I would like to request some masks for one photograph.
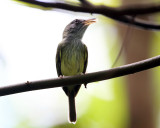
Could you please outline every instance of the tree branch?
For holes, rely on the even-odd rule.
[[[96,6],[92,4],[87,4],[87,6],[78,6],[64,3],[50,3],[33,0],[15,0],[18,1],[29,3],[35,5],[41,6],[45,8],[55,8],[67,10],[71,11],[87,13],[91,13],[100,14],[113,19],[120,22],[127,24],[133,25],[137,27],[139,27],[145,29],[151,29],[160,30],[160,25],[154,24],[153,24],[146,22],[135,20],[136,21],[132,22],[132,16],[135,15],[139,15],[158,12],[160,11],[160,6],[159,4],[155,5],[150,5],[146,6],[140,5],[134,6],[134,8],[129,6],[130,7],[124,7],[114,8],[100,5],[96,5]],[[87,0],[80,0],[82,3],[82,4]]]
[[[128,6],[125,6],[117,8],[118,13],[121,15],[141,15],[155,13],[160,12],[160,4],[155,4],[152,3],[148,4],[139,4],[141,5],[137,4]]]
[[[149,59],[148,59],[134,63],[114,68],[108,70],[91,73],[88,73],[84,75],[70,76],[68,77],[51,79],[35,81],[23,83],[12,85],[8,86],[0,87],[0,96],[3,96],[18,93],[29,91],[51,88],[60,87],[74,85],[86,83],[90,83],[92,82],[105,80],[131,74],[149,69],[159,66],[160,66],[160,55]]]

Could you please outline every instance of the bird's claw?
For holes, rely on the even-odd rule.
[[[63,75],[61,75],[58,77],[62,79],[63,77]]]
[[[80,73],[80,75],[84,75],[86,73]]]
[[[31,83],[28,81],[24,84],[29,85]]]

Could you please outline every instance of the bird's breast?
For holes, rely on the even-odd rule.
[[[84,64],[84,47],[82,43],[77,44],[75,43],[73,44],[69,44],[65,47],[64,48],[62,51],[61,67],[61,71],[63,75],[68,76],[75,75],[79,74],[83,72]]]

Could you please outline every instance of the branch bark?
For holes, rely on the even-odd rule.
[[[105,80],[131,74],[149,69],[159,66],[160,66],[160,55],[149,59],[148,59],[134,63],[107,70],[92,73],[88,73],[84,75],[70,76],[68,77],[51,79],[35,81],[30,82],[28,81],[25,83],[23,83],[12,85],[1,87],[0,88],[0,96],[3,96],[18,93],[29,91],[51,88],[60,87],[73,85],[86,83],[90,83],[92,82]]]
[[[138,5],[130,7],[122,7],[116,8],[99,5],[87,4],[87,6],[84,6],[84,0],[81,0],[82,4],[83,4],[82,6],[69,4],[63,3],[49,3],[40,1],[32,0],[15,0],[18,1],[23,2],[35,5],[41,6],[45,8],[55,8],[72,11],[76,12],[91,13],[100,14],[115,20],[123,23],[128,24],[141,28],[145,29],[149,29],[160,30],[160,25],[155,24],[137,20],[136,19],[133,23],[132,20],[132,16],[138,15],[147,14],[153,13],[160,12],[160,4],[154,4]]]

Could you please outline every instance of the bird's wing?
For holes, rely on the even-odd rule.
[[[87,47],[84,43],[85,50],[84,53],[85,51],[84,58],[85,56],[84,66],[83,73],[87,72],[86,71],[87,66],[88,62],[88,52]]]
[[[61,42],[58,46],[56,56],[56,67],[58,76],[62,75],[61,68],[61,55],[62,45]]]

